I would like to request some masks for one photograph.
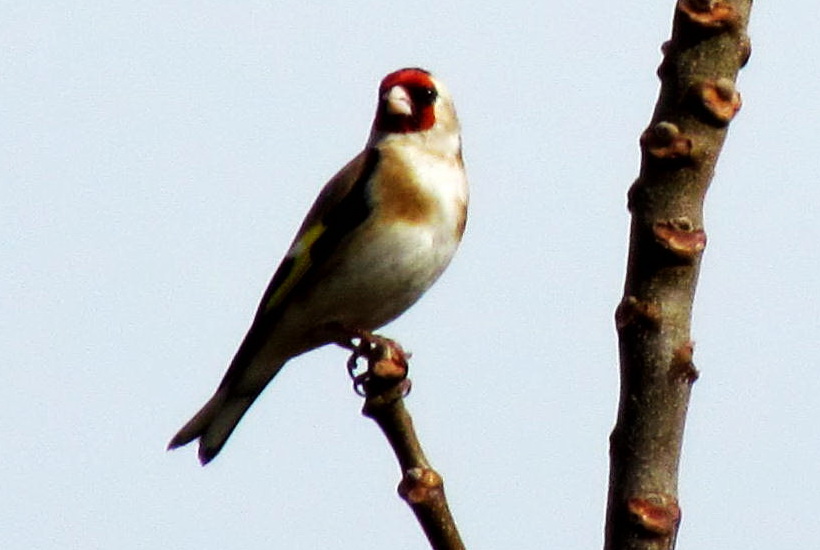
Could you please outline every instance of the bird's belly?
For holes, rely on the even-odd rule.
[[[310,296],[306,296],[300,305],[307,317],[319,324],[338,324],[349,329],[374,330],[394,319],[415,303],[440,275],[449,263],[457,246],[457,240],[448,233],[432,230],[427,226],[399,223],[387,229],[364,233],[358,241],[345,244],[348,250],[329,262]]]

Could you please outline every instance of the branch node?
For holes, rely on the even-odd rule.
[[[719,127],[723,127],[729,124],[742,106],[742,100],[740,95],[731,79],[723,77],[716,80],[704,80],[693,87],[692,94],[697,100],[698,104],[707,116],[709,122]]]
[[[644,131],[640,138],[640,144],[651,156],[661,159],[682,159],[687,160],[691,159],[693,146],[693,142],[691,138],[682,133],[679,127],[674,123],[666,121],[661,121]]]
[[[663,43],[661,47],[661,53],[663,54],[663,58],[656,71],[656,75],[662,80],[670,77],[674,74],[675,70],[674,64],[672,60],[674,48],[675,44],[670,40]]]
[[[672,495],[658,493],[647,495],[643,497],[634,497],[629,499],[627,503],[628,512],[633,523],[642,530],[645,535],[652,537],[669,537],[674,535],[681,519],[681,511],[677,501]]]
[[[740,17],[733,5],[723,0],[679,0],[677,6],[679,12],[683,14],[690,22],[696,26],[709,31],[738,28],[740,21]]]
[[[674,351],[670,367],[670,376],[675,380],[681,380],[691,385],[698,379],[700,374],[693,362],[693,356],[694,342],[688,341],[676,349]]]
[[[434,469],[417,467],[408,469],[404,474],[403,478],[398,487],[398,492],[401,497],[410,504],[417,504],[425,502],[429,502],[440,499],[443,494],[443,479]]]
[[[749,60],[751,56],[752,52],[752,46],[750,38],[747,34],[744,34],[740,37],[738,47],[740,59],[740,68],[745,67]]]
[[[616,330],[621,331],[640,322],[644,322],[654,327],[660,326],[662,318],[661,310],[657,303],[652,302],[642,301],[634,296],[625,296],[616,309],[615,316]]]
[[[687,216],[655,223],[653,227],[653,233],[657,242],[664,248],[679,258],[691,262],[700,255],[705,248],[707,240],[705,231],[701,229],[695,229]]]

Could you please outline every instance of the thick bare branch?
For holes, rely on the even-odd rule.
[[[703,203],[729,123],[742,104],[734,83],[739,70],[749,58],[750,46],[746,31],[752,0],[677,0],[671,39],[663,46],[664,58],[658,72],[663,86],[649,127],[641,137],[642,163],[639,177],[629,190],[629,206],[632,216],[629,254],[624,296],[616,312],[621,368],[621,391],[618,418],[610,440],[611,463],[605,549],[610,550],[673,549],[681,516],[677,489],[678,467],[691,386],[698,376],[692,360],[693,346],[690,335],[691,313],[701,258],[706,242],[703,220]]]

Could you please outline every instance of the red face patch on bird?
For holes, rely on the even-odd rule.
[[[405,133],[425,131],[435,125],[435,104],[438,97],[438,92],[430,73],[422,69],[414,68],[408,68],[399,70],[386,76],[382,81],[379,90],[379,103],[374,125],[378,131],[388,133]]]

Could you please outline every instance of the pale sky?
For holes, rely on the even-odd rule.
[[[266,284],[321,185],[363,147],[369,129],[380,77],[402,66],[421,66],[434,72],[452,91],[462,122],[472,201],[465,242],[442,280],[404,317],[381,330],[412,351],[410,408],[429,458],[445,479],[449,501],[469,549],[600,548],[608,474],[608,437],[614,422],[618,392],[616,338],[612,317],[622,291],[629,221],[624,196],[639,167],[638,139],[655,105],[660,44],[669,37],[674,1],[475,4],[471,2],[51,2],[0,2],[0,351],[5,379],[0,389],[0,549],[296,549],[427,548],[409,508],[395,494],[400,472],[376,425],[363,417],[345,371],[346,352],[329,347],[294,360],[257,401],[218,459],[203,469],[192,446],[166,453],[168,439],[210,397],[246,330]],[[820,375],[820,282],[817,251],[818,153],[817,1],[795,0],[785,9],[775,2],[756,2],[751,23],[752,59],[738,81],[744,104],[732,127],[706,203],[707,246],[694,313],[695,362],[702,374],[693,391],[681,470],[683,522],[677,547],[762,549],[812,546],[820,537]]]

